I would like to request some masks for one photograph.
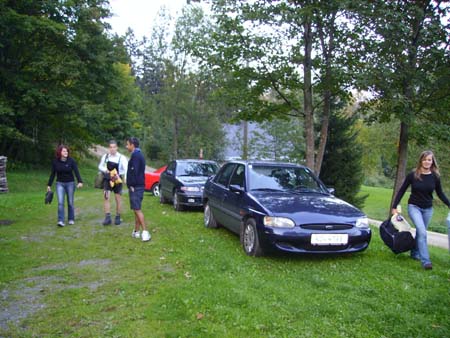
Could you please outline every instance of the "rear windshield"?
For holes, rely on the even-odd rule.
[[[309,169],[301,167],[275,166],[251,165],[249,168],[250,177],[249,182],[249,186],[250,190],[263,190],[286,191],[313,192],[326,193],[325,187],[314,176]]]
[[[177,164],[176,173],[177,176],[204,176],[208,177],[215,174],[218,170],[218,166],[216,164],[212,163],[187,162],[181,162]]]

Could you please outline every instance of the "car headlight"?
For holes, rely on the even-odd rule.
[[[264,225],[269,227],[282,228],[291,228],[295,227],[295,223],[291,219],[283,217],[275,217],[265,216],[264,219]]]
[[[200,188],[196,186],[183,186],[179,189],[182,191],[189,192],[199,192],[200,190]]]
[[[367,217],[364,217],[357,219],[356,223],[356,227],[359,228],[369,228],[369,222]]]

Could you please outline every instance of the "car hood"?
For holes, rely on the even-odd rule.
[[[332,223],[336,224],[343,223],[354,223],[357,218],[365,216],[360,210],[348,203],[331,195],[325,195],[314,193],[269,192],[251,192],[251,196],[272,216],[281,216],[291,218],[297,225],[306,224],[314,224]]]
[[[177,179],[182,183],[188,185],[204,185],[206,182],[208,178],[209,177],[201,176],[178,176]]]

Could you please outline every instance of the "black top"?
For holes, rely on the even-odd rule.
[[[131,157],[128,163],[127,180],[127,187],[136,187],[145,186],[145,169],[146,165],[144,157],[140,149],[136,148],[131,155]]]
[[[435,191],[440,199],[450,208],[450,202],[444,193],[442,189],[440,178],[434,173],[423,175],[425,174],[421,174],[420,179],[415,179],[415,172],[413,171],[406,176],[405,180],[400,188],[394,201],[393,208],[395,208],[400,202],[404,194],[410,185],[411,187],[411,194],[408,201],[408,204],[412,204],[424,209],[432,207],[433,197],[432,193]]]
[[[56,173],[56,182],[74,182],[74,177],[73,173],[75,173],[78,182],[82,184],[82,179],[79,172],[76,162],[73,158],[68,157],[66,161],[63,161],[59,159],[54,159],[52,163],[52,169],[50,177],[48,182],[48,186],[52,185]]]

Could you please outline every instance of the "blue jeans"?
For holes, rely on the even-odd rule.
[[[427,243],[427,229],[430,221],[433,214],[433,207],[424,209],[412,204],[408,204],[408,213],[416,228],[416,248],[411,251],[411,257],[420,259],[423,264],[431,263]]]
[[[58,222],[64,222],[65,218],[64,209],[64,202],[65,196],[67,196],[68,210],[68,221],[75,221],[74,208],[74,200],[75,182],[56,182],[56,189],[58,201]]]

